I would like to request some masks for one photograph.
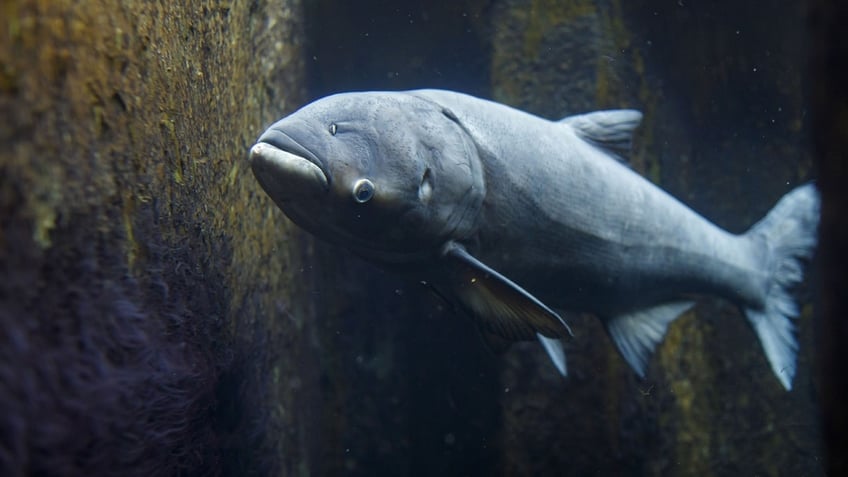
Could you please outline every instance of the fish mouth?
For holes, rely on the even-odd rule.
[[[261,136],[256,144],[250,149],[249,160],[255,176],[263,188],[273,199],[284,202],[289,200],[318,195],[326,192],[329,187],[329,179],[316,156],[280,130],[270,129]]]

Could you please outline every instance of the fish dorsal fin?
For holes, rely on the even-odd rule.
[[[562,376],[567,376],[567,370],[565,354],[561,341],[559,339],[549,338],[537,332],[537,338],[547,353],[556,368]]]
[[[624,358],[640,377],[644,377],[649,359],[655,348],[663,339],[669,324],[694,305],[692,301],[679,301],[639,310],[612,318],[605,321],[607,329],[613,340]]]
[[[529,340],[535,338],[537,333],[550,337],[561,337],[571,335],[571,331],[560,316],[528,292],[496,271],[487,266],[468,253],[464,247],[454,242],[450,242],[443,247],[444,274],[438,278],[439,283],[438,287],[448,301],[453,301],[477,320],[484,330],[511,340]]]
[[[572,127],[579,137],[618,156],[629,152],[632,144],[633,132],[642,120],[642,113],[636,110],[623,109],[621,110],[607,110],[566,117],[560,121]]]

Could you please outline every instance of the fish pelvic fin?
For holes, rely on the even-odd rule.
[[[640,377],[644,377],[650,357],[658,344],[662,341],[671,322],[690,309],[693,305],[693,301],[681,301],[668,303],[623,314],[604,320],[608,332],[625,360]]]
[[[567,377],[566,359],[564,349],[562,343],[559,339],[549,338],[540,333],[536,333],[537,338],[540,343],[550,358],[552,363],[562,377]],[[512,343],[512,341],[478,327],[481,336],[488,349],[496,354],[501,354],[507,351]]]
[[[791,290],[802,281],[804,264],[812,258],[817,242],[817,231],[819,219],[820,199],[818,192],[812,183],[799,187],[785,195],[767,215],[747,232],[746,236],[766,249],[766,262],[764,269],[768,271],[764,303],[760,308],[745,308],[744,312],[757,334],[773,372],[786,390],[790,390],[796,370],[796,358],[798,347],[793,320],[801,313]]]
[[[630,152],[634,130],[641,122],[643,116],[640,111],[625,109],[623,110],[612,110],[598,111],[564,118],[559,122],[570,125],[580,138],[612,154],[619,159]]]
[[[472,316],[484,330],[510,340],[518,341],[535,339],[538,333],[550,337],[563,337],[572,335],[570,328],[559,315],[531,294],[518,285],[469,254],[462,245],[450,241],[442,250],[443,272],[439,278],[437,287],[448,300],[458,306]]]
[[[559,339],[549,338],[537,332],[537,338],[545,350],[554,365],[558,371],[563,377],[567,377],[567,372],[566,359],[562,343]]]

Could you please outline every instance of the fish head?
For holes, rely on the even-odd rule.
[[[255,176],[264,190],[293,222],[322,239],[352,249],[362,255],[379,260],[402,261],[436,251],[448,240],[466,238],[473,233],[484,194],[482,165],[474,141],[451,112],[428,100],[403,92],[363,92],[337,94],[313,102],[270,126],[251,149],[250,162]]]

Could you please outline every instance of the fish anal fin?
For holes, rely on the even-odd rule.
[[[658,344],[662,341],[671,322],[687,311],[693,306],[694,302],[690,301],[678,301],[641,309],[605,320],[606,327],[611,337],[625,360],[640,377],[644,377],[650,357]]]
[[[439,281],[440,290],[476,319],[484,330],[511,340],[530,340],[535,338],[537,333],[550,337],[562,337],[571,335],[571,331],[559,315],[518,285],[478,260],[466,251],[464,247],[454,242],[448,242],[442,252],[443,268]]]

